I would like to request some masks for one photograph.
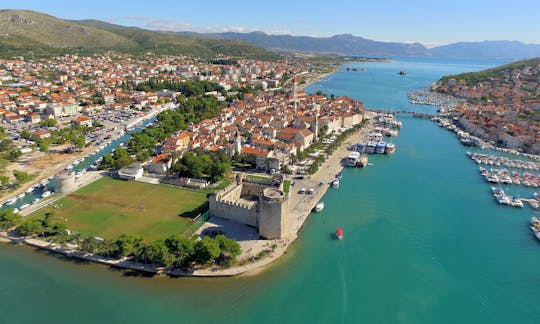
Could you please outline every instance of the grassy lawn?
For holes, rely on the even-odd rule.
[[[289,180],[285,180],[283,184],[283,190],[287,195],[289,192],[291,184],[291,181]]]
[[[173,234],[191,235],[191,219],[206,210],[206,193],[166,186],[119,180],[105,177],[57,201],[53,205],[36,212],[32,215],[43,215],[47,212],[54,211],[54,218],[65,222],[72,231],[76,231],[105,238],[114,238],[123,233],[141,234],[147,241],[163,238]]]
[[[272,178],[264,176],[261,176],[249,174],[245,176],[248,179],[264,181],[268,182],[272,182]]]

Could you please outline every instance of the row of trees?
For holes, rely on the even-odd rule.
[[[7,210],[0,211],[0,230],[6,230],[15,227],[17,233],[22,236],[35,236],[46,237],[67,236],[67,227],[66,223],[54,221],[52,213],[46,213],[44,217],[23,218],[19,215],[14,213],[12,209]]]
[[[228,238],[223,235],[217,235],[214,239],[207,236],[200,240],[196,240],[192,238],[185,238],[178,235],[173,235],[163,240],[156,240],[147,244],[140,236],[129,234],[125,234],[115,239],[99,241],[92,237],[87,237],[82,240],[80,246],[81,250],[87,252],[115,258],[126,257],[130,258],[134,261],[147,264],[155,264],[169,268],[188,268],[195,264],[206,265],[214,263],[223,266],[230,266],[241,252],[239,244],[233,239]]]
[[[201,96],[208,92],[216,91],[221,92],[225,95],[226,93],[223,87],[218,85],[215,83],[207,81],[193,81],[189,80],[185,82],[171,81],[168,80],[164,81],[158,81],[151,77],[147,82],[137,84],[135,87],[135,90],[142,91],[154,91],[165,90],[165,89],[176,92],[181,92],[184,96],[188,97],[193,96]]]
[[[73,243],[78,245],[81,251],[97,254],[107,257],[118,258],[125,257],[130,258],[134,261],[147,264],[155,264],[170,268],[187,268],[196,264],[203,265],[216,264],[226,267],[230,266],[241,252],[239,243],[223,235],[218,235],[214,238],[206,236],[200,240],[173,235],[163,240],[158,240],[148,243],[140,236],[131,234],[124,234],[114,239],[106,240],[96,239],[95,237],[78,233],[72,234],[68,231],[65,223],[54,221],[53,213],[46,213],[44,217],[23,218],[9,210],[2,210],[0,214],[0,230],[14,229],[20,236],[30,236],[43,238],[58,243]]]

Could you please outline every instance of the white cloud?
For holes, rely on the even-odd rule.
[[[111,18],[106,21],[123,25],[131,25],[147,29],[167,31],[190,31],[202,33],[211,33],[234,32],[244,33],[256,31],[262,31],[268,34],[275,35],[293,34],[289,29],[279,29],[261,30],[260,28],[256,28],[243,26],[194,26],[187,22],[179,21],[175,21],[167,19],[138,16],[125,16],[123,17]]]

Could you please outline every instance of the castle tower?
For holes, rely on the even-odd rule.
[[[236,131],[237,136],[234,143],[234,149],[237,154],[241,154],[242,153],[241,140],[240,134],[238,130],[237,133]]]

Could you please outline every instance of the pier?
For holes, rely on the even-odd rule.
[[[390,115],[401,114],[412,115],[413,117],[422,118],[428,118],[430,119],[437,116],[437,115],[425,113],[414,112],[402,110],[391,110],[393,111],[378,109],[380,110],[369,110],[380,114],[392,114]]]

